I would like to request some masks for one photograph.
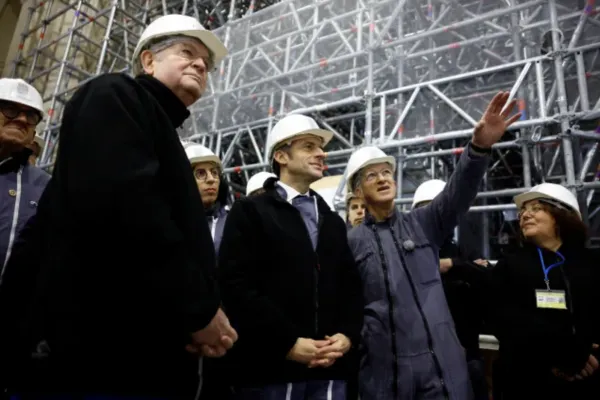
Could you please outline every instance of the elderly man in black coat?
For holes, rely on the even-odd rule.
[[[225,56],[227,51],[218,38],[193,18],[180,15],[158,17],[143,33],[133,55],[135,79],[122,74],[108,74],[100,76],[81,87],[65,107],[60,134],[59,150],[51,183],[40,203],[40,212],[21,239],[7,268],[0,298],[0,304],[19,304],[19,311],[9,313],[12,328],[24,353],[40,339],[45,339],[49,348],[47,386],[20,378],[12,382],[14,390],[22,394],[29,392],[117,397],[140,396],[168,399],[187,398],[196,391],[198,376],[198,354],[216,357],[224,355],[238,338],[220,307],[221,302],[214,275],[215,253],[198,190],[176,130],[190,114],[187,107],[200,98],[206,87],[208,71]]]

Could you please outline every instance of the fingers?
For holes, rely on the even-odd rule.
[[[502,110],[500,114],[503,118],[508,118],[514,108],[517,103],[517,101],[518,100],[514,99],[512,101],[505,106]]]
[[[309,363],[308,368],[322,367],[325,368],[329,367],[334,364],[336,359],[316,359],[314,360],[313,360]]]
[[[337,343],[332,343],[331,345],[318,349],[317,354],[320,355],[324,355],[331,352],[340,352],[341,350],[341,344],[336,342]]]
[[[330,352],[323,354],[317,356],[317,359],[337,359],[343,357],[344,354],[340,351],[333,351],[331,352]]]
[[[598,349],[599,347],[599,345],[594,343],[593,346],[592,344],[593,349]]]
[[[334,340],[333,340],[327,339],[329,340],[313,340],[313,343],[317,349],[322,348],[326,346],[328,346],[334,342]]]
[[[485,113],[497,113],[500,111],[506,100],[502,101],[505,92],[498,92],[489,103]]]
[[[500,115],[507,101],[510,96],[510,92],[502,92],[502,93],[497,102],[496,101],[495,113]]]
[[[227,350],[231,349],[233,347],[234,343],[234,342],[231,337],[227,336],[223,335],[220,340],[220,344]]]
[[[226,335],[230,337],[233,343],[235,343],[238,339],[238,335],[236,330],[228,323],[227,325],[226,334]]]
[[[212,358],[216,358],[223,357],[226,353],[226,349],[220,346],[216,346],[202,345],[199,347],[195,345],[187,345],[185,350],[190,353],[199,356],[204,356]]]
[[[192,345],[186,345],[186,351],[192,354],[200,355],[201,354],[201,350],[197,347]]]
[[[212,358],[218,358],[222,357],[226,354],[226,350],[225,348],[220,346],[216,346],[202,345],[202,354],[207,357]]]
[[[202,345],[199,347],[195,345],[186,345],[186,349],[189,353],[194,354],[200,356],[204,355],[205,356],[215,358],[224,356],[226,353],[226,349],[220,346],[216,346]]]
[[[591,355],[590,354],[588,361],[588,365],[590,365],[591,366],[593,370],[592,372],[599,368],[599,363],[595,356]]]
[[[518,113],[514,115],[509,119],[506,122],[506,127],[508,127],[518,120],[519,120],[522,114],[523,113],[519,112]]]
[[[565,374],[561,371],[556,368],[553,368],[552,371],[553,374],[557,377],[565,380],[569,382],[571,382],[575,380],[576,378],[569,376]]]

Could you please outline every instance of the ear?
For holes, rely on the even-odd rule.
[[[140,55],[140,61],[142,65],[142,67],[145,73],[149,75],[153,75],[154,71],[154,54],[149,50],[144,50]]]
[[[288,153],[282,150],[277,150],[274,155],[274,160],[280,165],[285,165],[287,164],[289,160],[289,156]]]

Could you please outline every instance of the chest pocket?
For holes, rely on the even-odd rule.
[[[39,197],[41,196],[41,190],[37,190],[37,188],[29,188],[23,190],[22,195],[23,196],[20,202],[19,208],[19,212],[18,227],[20,231],[23,227],[32,216],[36,214],[38,206]]]
[[[381,261],[377,253],[369,246],[364,246],[357,255],[355,253],[355,259],[360,275],[363,286],[363,294],[365,301],[367,304],[385,299],[385,288],[383,271]]]
[[[404,261],[416,284],[419,284],[423,287],[432,286],[437,284],[441,284],[441,279],[439,269],[439,256],[435,249],[425,237],[418,237],[411,240],[414,245],[414,247],[408,243],[408,240],[404,240],[399,243],[403,248]]]

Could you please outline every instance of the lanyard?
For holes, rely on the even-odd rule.
[[[548,290],[550,290],[550,288],[548,276],[550,270],[556,267],[561,265],[565,263],[565,258],[561,253],[557,251],[556,254],[560,259],[561,260],[551,265],[547,267],[546,267],[541,249],[539,247],[537,248],[544,275],[544,281]]]

